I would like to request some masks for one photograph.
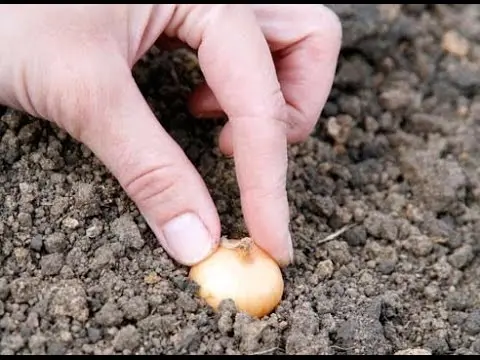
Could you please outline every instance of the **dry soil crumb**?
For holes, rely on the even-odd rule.
[[[330,5],[343,19],[344,41],[333,89],[314,135],[305,143],[291,147],[288,188],[291,205],[296,265],[285,270],[285,294],[280,306],[269,317],[257,321],[239,313],[227,301],[217,315],[195,296],[195,288],[186,278],[188,270],[175,264],[159,246],[141,216],[108,172],[88,150],[49,123],[0,107],[0,354],[396,354],[480,354],[480,263],[478,257],[480,246],[480,95],[480,5],[384,5]],[[163,53],[153,50],[135,67],[135,76],[156,115],[183,148],[205,178],[220,212],[224,235],[241,236],[244,232],[232,160],[221,157],[214,145],[219,123],[193,120],[188,113],[185,103],[193,85],[202,78],[191,56],[183,52]],[[347,225],[354,225],[335,239],[318,245],[323,238]]]

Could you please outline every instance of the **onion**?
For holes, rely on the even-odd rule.
[[[244,238],[240,240],[232,240],[224,238],[216,251],[206,259],[190,268],[189,278],[199,285],[199,294],[214,310],[218,310],[219,304],[224,300],[230,299],[234,302],[237,310],[247,313],[253,317],[260,318],[271,313],[281,300],[284,288],[283,278],[279,265],[264,251],[260,248],[249,238]]]

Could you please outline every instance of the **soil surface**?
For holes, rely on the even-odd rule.
[[[286,289],[283,300],[274,314],[257,321],[239,312],[227,301],[217,315],[195,296],[195,287],[186,280],[187,269],[176,264],[161,250],[140,214],[109,173],[89,151],[54,126],[9,109],[0,109],[0,354],[252,354],[387,354],[396,353],[467,354],[480,353],[480,172],[480,5],[330,5],[341,17],[344,28],[343,47],[334,87],[314,135],[305,143],[290,147],[291,160],[288,183],[291,205],[296,264],[285,270]],[[232,161],[221,156],[215,146],[219,123],[192,119],[185,104],[192,86],[202,79],[194,58],[184,52],[160,53],[154,49],[135,68],[136,79],[159,119],[184,148],[206,180],[220,213],[225,235],[240,236],[244,231]],[[345,226],[350,229],[330,241],[321,240]]]

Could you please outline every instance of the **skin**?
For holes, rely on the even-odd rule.
[[[220,150],[234,158],[244,218],[252,239],[282,265],[291,263],[293,256],[286,189],[287,144],[304,140],[314,128],[331,88],[341,43],[341,25],[335,14],[322,5],[163,4],[159,5],[123,5],[0,5],[0,103],[55,123],[92,150],[114,175],[141,212],[163,247],[177,261],[186,265],[197,263],[214,251],[220,239],[220,223],[217,211],[202,179],[181,149],[166,132],[153,114],[136,85],[131,72],[133,66],[152,45],[169,47],[182,44],[196,50],[207,82],[194,91],[190,100],[191,113],[202,119],[225,114],[228,120],[219,138]]]

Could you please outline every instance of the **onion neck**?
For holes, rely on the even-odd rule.
[[[242,259],[247,260],[252,252],[254,243],[252,239],[248,237],[245,237],[241,239],[228,239],[223,236],[221,240],[221,244],[224,248],[235,250],[240,255]]]

